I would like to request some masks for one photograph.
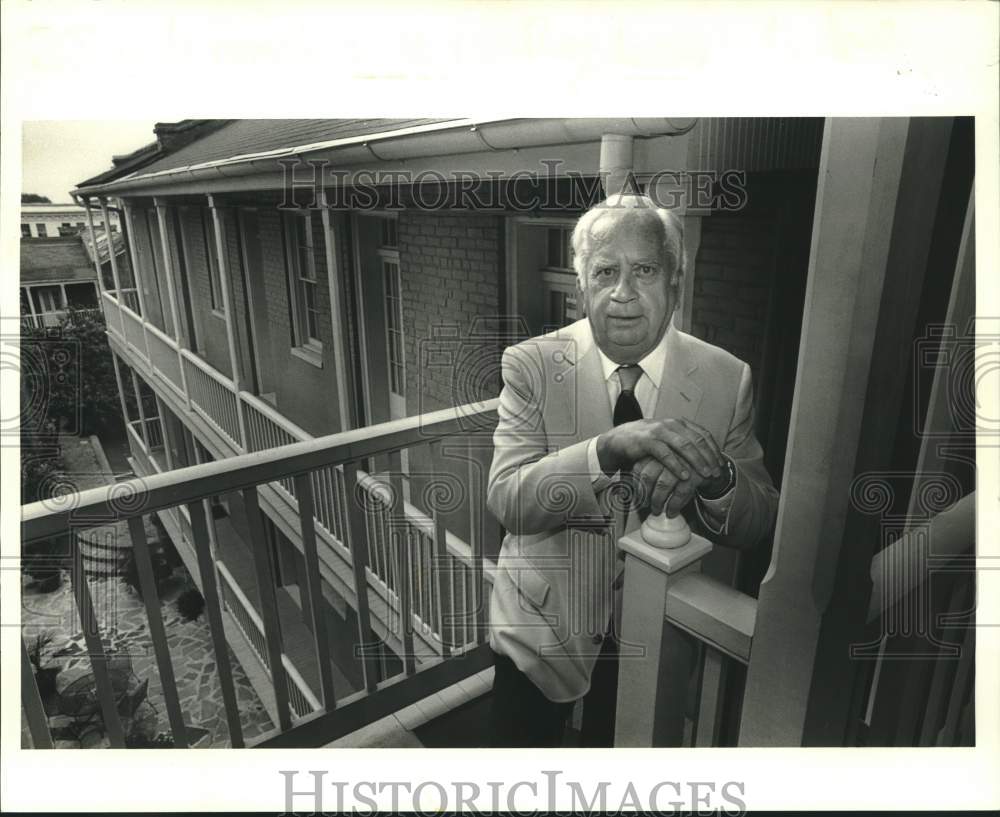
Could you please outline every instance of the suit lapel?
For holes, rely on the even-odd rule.
[[[578,439],[583,440],[600,434],[610,429],[613,423],[612,413],[596,344],[591,344],[575,366],[577,381],[577,393],[575,397],[579,411],[579,434]]]
[[[693,377],[698,367],[689,354],[679,332],[672,325],[668,332],[665,361],[654,415],[656,419],[671,418],[684,418],[695,421],[702,397],[702,388]]]

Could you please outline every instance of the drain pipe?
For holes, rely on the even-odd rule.
[[[621,193],[625,188],[628,177],[633,171],[634,167],[633,144],[633,137],[629,135],[606,133],[601,136],[599,167],[600,174],[605,188],[605,195],[609,197]]]

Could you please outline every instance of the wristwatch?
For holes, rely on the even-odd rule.
[[[725,465],[727,478],[726,483],[719,489],[710,492],[699,489],[697,492],[701,499],[711,500],[718,499],[724,496],[735,487],[736,481],[736,471],[735,466],[731,458],[724,454]]]

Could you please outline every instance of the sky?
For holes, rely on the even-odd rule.
[[[22,193],[35,193],[49,197],[55,203],[71,202],[69,192],[80,182],[111,167],[111,155],[128,153],[154,140],[153,121],[145,120],[90,121],[64,120],[60,121],[24,121],[22,135]]]

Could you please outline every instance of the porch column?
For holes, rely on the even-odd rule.
[[[344,349],[344,337],[341,329],[346,323],[346,314],[343,308],[342,283],[338,261],[336,237],[328,204],[325,189],[321,186],[318,197],[324,233],[324,241],[332,317],[333,356],[336,379],[341,431],[351,428],[348,372]]]
[[[172,245],[169,237],[167,215],[167,204],[162,198],[154,197],[154,204],[156,208],[165,269],[170,307],[174,329],[174,336],[177,346],[178,365],[180,372],[182,387],[188,407],[191,408],[191,397],[186,380],[186,365],[181,350],[188,347],[187,336],[189,327],[181,323],[177,300],[179,291],[176,264]]]
[[[226,334],[230,360],[232,384],[237,398],[237,414],[243,451],[251,451],[246,430],[245,409],[240,394],[244,387],[235,331],[232,298],[232,293],[228,263],[227,245],[224,218],[214,195],[209,194],[207,199],[213,222],[215,237],[215,249],[225,316]]]
[[[739,746],[797,746],[802,745],[823,615],[828,606],[843,539],[862,425],[865,400],[909,125],[907,118],[867,119],[826,119],[823,139],[794,402],[771,565],[760,589],[755,631],[747,673],[739,741]]]
[[[162,198],[157,197],[153,200],[157,215],[161,245],[164,262],[164,270],[167,281],[168,299],[174,330],[174,338],[179,348],[186,345],[183,338],[184,334],[177,305],[177,291],[174,258],[169,239],[167,219],[167,205]]]
[[[105,235],[107,243],[112,274],[115,290],[115,298],[119,305],[118,313],[122,329],[123,339],[125,335],[125,318],[121,311],[121,307],[123,303],[122,289],[116,255],[114,248],[113,236],[110,230],[110,219],[105,197],[98,197],[104,223]],[[95,260],[98,270],[98,280],[103,292],[103,280],[100,267],[99,254],[95,236],[91,226],[91,242],[94,250]],[[90,212],[88,207],[88,219],[90,219]]]
[[[142,329],[144,346],[143,351],[148,362],[149,358],[146,324],[148,320],[148,314],[144,294],[144,283],[146,272],[139,263],[139,254],[136,242],[137,233],[135,227],[134,213],[131,206],[126,200],[122,200],[122,207],[128,229],[128,244],[138,302],[142,320]]]
[[[120,370],[120,365],[118,359],[118,355],[111,349],[111,355],[116,382],[118,389],[121,407],[122,416],[125,426],[126,439],[129,439],[128,431],[130,420],[128,413],[124,392],[124,386]]]

